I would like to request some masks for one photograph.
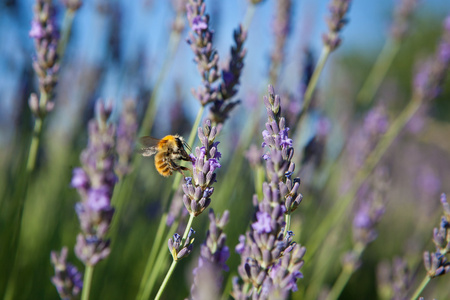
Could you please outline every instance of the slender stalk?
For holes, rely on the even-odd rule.
[[[161,286],[155,298],[155,300],[159,300],[170,278],[173,272],[174,271],[178,261],[174,260],[171,265]]]
[[[390,38],[386,42],[370,72],[356,98],[357,103],[364,105],[368,105],[374,97],[376,92],[379,88],[392,64],[392,63],[399,51],[401,44],[397,41]]]
[[[413,295],[410,299],[412,300],[416,300],[420,295],[431,279],[430,276],[429,277],[427,273],[419,286],[415,291]]]
[[[291,218],[291,212],[289,211],[285,216],[285,221],[286,223],[284,231],[284,236],[286,236],[286,233],[290,230]]]
[[[363,166],[357,173],[350,189],[335,202],[333,207],[329,210],[328,215],[321,219],[322,221],[315,232],[312,235],[311,240],[307,243],[309,251],[305,255],[305,260],[308,260],[316,251],[322,242],[326,237],[331,228],[335,227],[345,216],[346,212],[357,192],[363,183],[371,173],[381,158],[397,136],[421,105],[421,100],[415,97],[414,97],[390,126],[388,130],[383,136],[380,141],[366,159]]]
[[[248,30],[251,24],[256,9],[256,5],[252,3],[249,3],[243,20],[243,28],[244,30]]]
[[[84,275],[83,284],[82,295],[81,300],[88,300],[91,287],[92,279],[93,274],[94,266],[88,265],[86,265],[85,273]]]
[[[58,45],[57,54],[58,52],[58,61],[61,61],[62,58],[64,53],[65,53],[71,32],[73,23],[73,20],[75,15],[75,11],[69,8],[65,11],[63,22],[63,28],[60,41]]]
[[[167,253],[168,253],[167,249],[165,245],[161,245],[158,254],[157,258],[152,262],[149,257],[143,277],[142,277],[138,293],[136,299],[140,300],[144,300],[149,298],[153,290],[153,288],[162,268],[163,265],[166,260]],[[170,236],[176,229],[177,224],[174,223],[169,230],[165,236],[164,240],[169,240]],[[147,272],[147,268],[150,272],[146,277],[144,277]],[[153,252],[153,246],[152,249]]]
[[[165,277],[163,282],[160,287],[156,296],[155,300],[161,299],[160,298],[163,292],[166,287],[168,282],[170,279],[177,264],[178,260],[173,260],[173,261]],[[185,242],[191,227],[193,221],[195,217],[194,215],[190,215],[190,216],[189,220],[187,224],[183,235],[181,244],[184,245],[184,241]]]
[[[181,40],[181,33],[176,30],[172,30],[169,38],[169,42],[167,54],[163,62],[162,68],[158,76],[153,89],[142,123],[140,128],[139,135],[140,136],[150,133],[153,125],[156,113],[157,103],[156,99],[159,94],[160,89],[170,67],[174,60],[173,58],[175,54],[179,44]],[[180,18],[182,16],[178,15],[176,18]]]
[[[351,266],[344,266],[341,272],[329,293],[327,296],[326,300],[337,300],[344,288],[347,284],[351,276],[354,272],[356,267],[352,264]],[[359,259],[363,251],[365,250],[365,246],[361,245],[362,244],[357,244],[353,250],[355,254],[355,259]]]

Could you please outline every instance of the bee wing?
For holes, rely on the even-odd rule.
[[[146,147],[153,147],[157,146],[161,139],[154,138],[150,136],[144,136],[139,139],[140,143],[141,144]]]
[[[139,139],[140,142],[143,146],[139,152],[142,156],[151,156],[158,152],[157,144],[162,140],[148,136],[144,136]]]

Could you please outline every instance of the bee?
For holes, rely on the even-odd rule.
[[[177,135],[168,135],[161,139],[157,139],[149,136],[141,137],[140,142],[145,147],[141,148],[141,156],[148,157],[155,154],[155,168],[162,176],[167,177],[173,174],[174,171],[180,172],[184,177],[186,177],[183,171],[188,171],[192,172],[189,168],[181,166],[176,162],[181,160],[188,161],[192,161],[185,149],[192,150],[181,136]]]

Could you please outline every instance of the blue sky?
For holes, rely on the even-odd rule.
[[[168,30],[174,15],[169,1],[123,0],[118,2],[121,8],[122,26],[121,32],[123,57],[125,62],[137,56],[140,48],[144,47],[147,57],[145,64],[145,78],[151,86],[159,72],[168,42]],[[0,10],[0,34],[2,42],[0,46],[0,94],[1,100],[0,107],[3,113],[7,115],[11,112],[16,95],[14,94],[20,84],[20,76],[23,65],[33,53],[33,45],[27,34],[31,20],[33,1],[29,0],[18,1],[18,11],[22,18],[9,14],[7,10]],[[349,23],[343,30],[343,44],[334,55],[339,55],[348,51],[358,51],[375,54],[383,43],[389,27],[394,1],[382,0],[377,1],[359,0],[353,2],[349,17]],[[289,63],[284,72],[283,85],[290,84],[289,79],[295,80],[299,74],[293,74],[301,58],[298,54],[304,46],[309,45],[318,52],[321,46],[321,33],[327,30],[324,18],[327,13],[328,0],[311,1],[294,1],[292,33],[289,40],[286,59]],[[272,40],[271,24],[274,14],[275,1],[266,0],[257,7],[249,32],[249,38],[247,44],[248,54],[246,58],[245,81],[242,82],[243,90],[257,91],[265,87]],[[67,58],[93,63],[102,59],[106,45],[106,33],[111,23],[96,8],[101,1],[86,1],[75,18],[73,42],[67,53]],[[225,1],[207,1],[207,11],[216,17],[215,11],[221,14],[216,28],[216,45],[223,63],[228,56],[234,28],[243,20],[247,6],[247,1],[229,0]],[[188,45],[183,40],[178,51],[168,77],[162,88],[160,102],[173,97],[173,80],[181,82],[182,89],[189,95],[194,112],[197,104],[189,92],[191,87],[200,85],[200,79]],[[120,100],[125,96],[134,96],[135,91],[131,83],[121,78],[117,69],[110,68],[101,92],[101,97]],[[446,14],[450,14],[450,1],[446,0],[421,1],[419,14],[442,20]],[[4,128],[6,120],[0,123]]]

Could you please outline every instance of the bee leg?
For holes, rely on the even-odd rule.
[[[193,175],[192,170],[189,168],[181,166],[180,165],[178,170],[185,178],[186,176],[182,170],[187,171],[189,171],[191,174],[191,178]]]

